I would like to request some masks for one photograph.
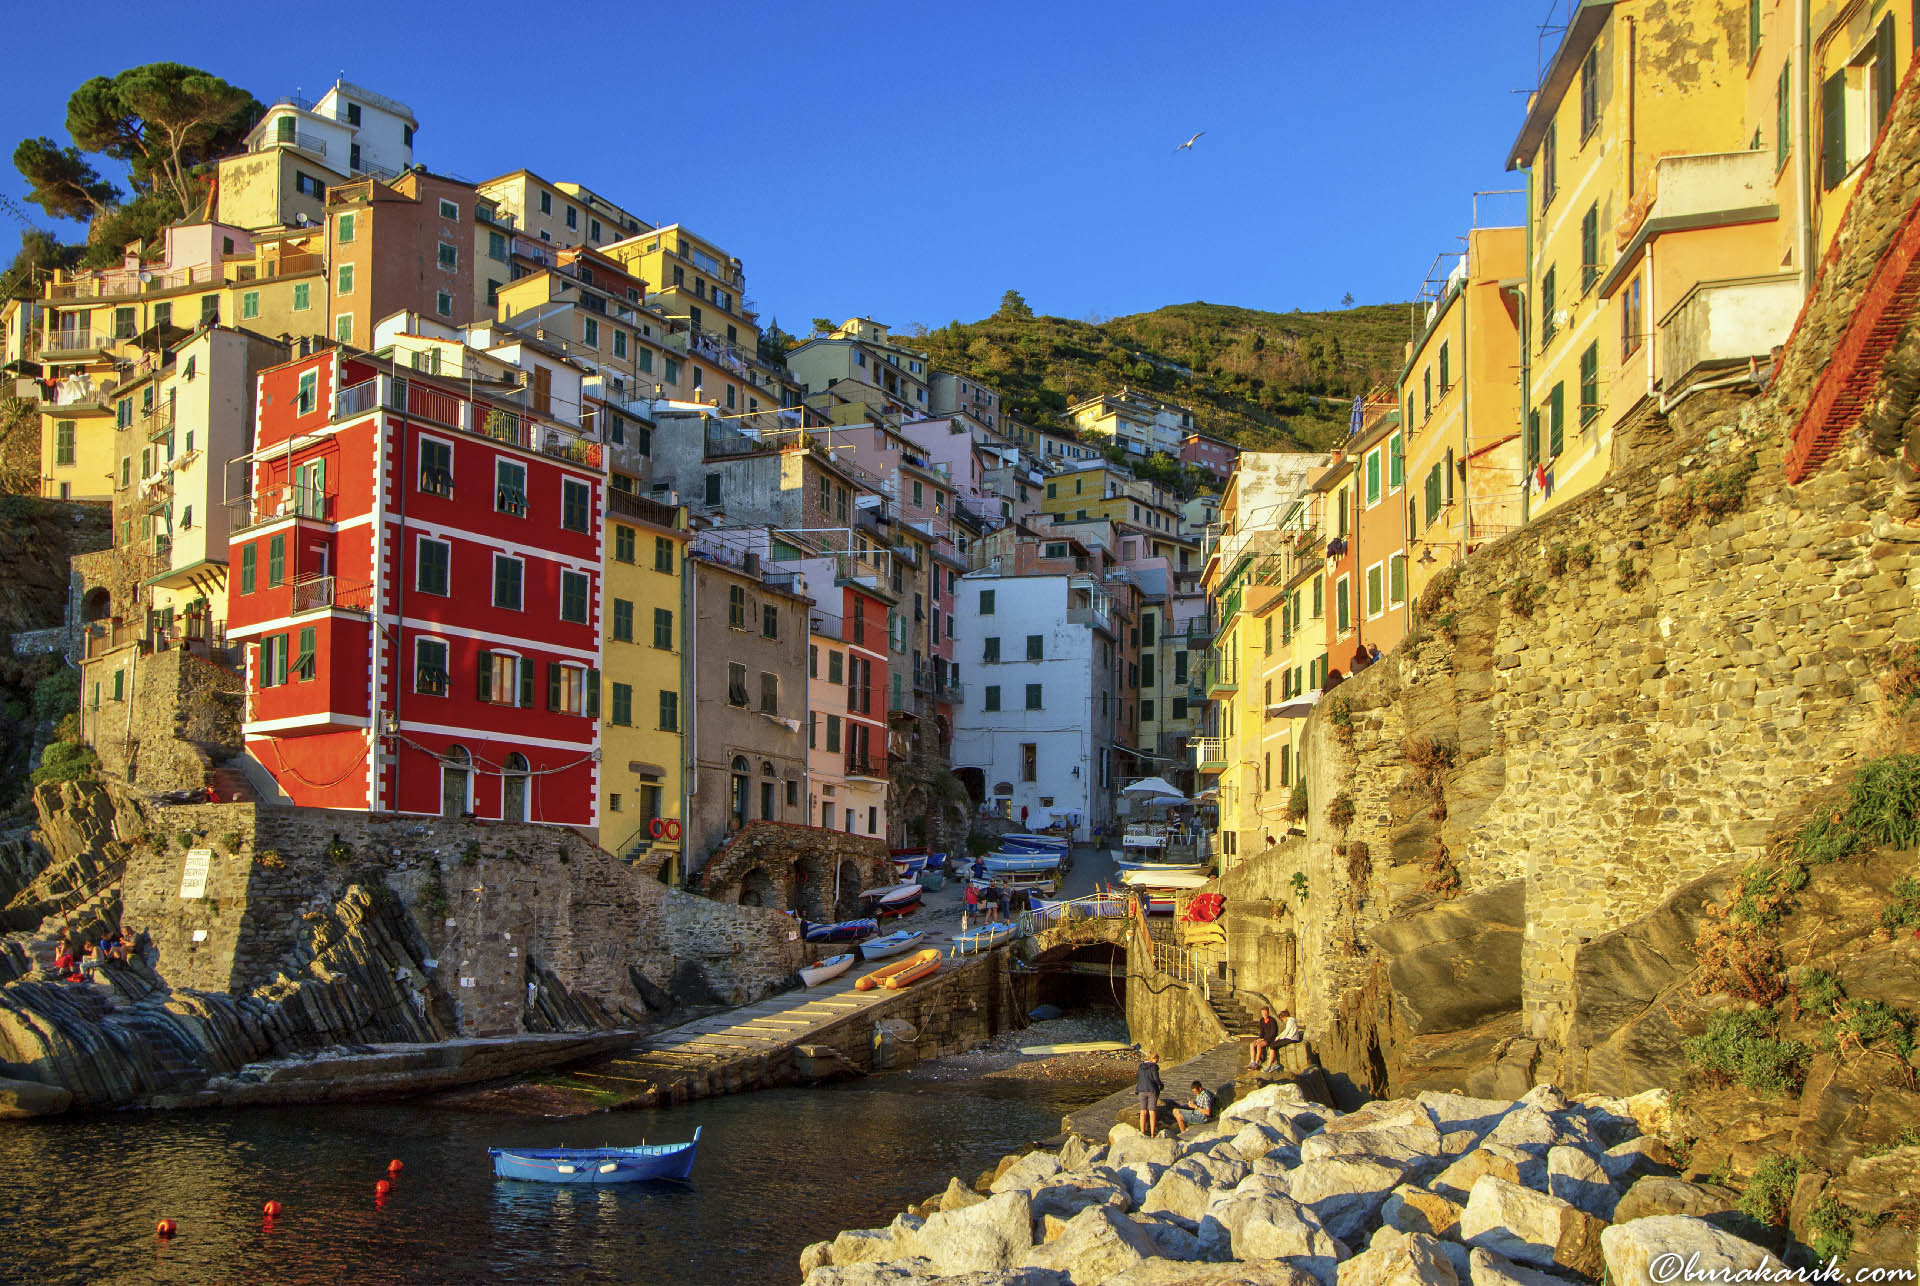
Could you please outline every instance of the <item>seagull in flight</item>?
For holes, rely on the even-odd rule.
[[[1191,150],[1194,144],[1206,131],[1203,130],[1196,133],[1184,142],[1176,146],[1175,151],[1184,150]]]

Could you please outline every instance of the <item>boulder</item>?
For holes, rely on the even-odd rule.
[[[1221,1152],[1215,1152],[1182,1159],[1181,1166],[1189,1167],[1205,1175],[1209,1186],[1213,1188],[1232,1188],[1251,1172],[1251,1167],[1237,1158]]]
[[[1625,1286],[1676,1279],[1670,1267],[1685,1264],[1690,1278],[1697,1281],[1736,1280],[1732,1274],[1760,1269],[1784,1273],[1784,1265],[1766,1250],[1697,1218],[1681,1215],[1643,1217],[1605,1229],[1601,1237],[1605,1268],[1612,1282]]]
[[[1370,1158],[1329,1158],[1316,1161],[1304,1161],[1287,1176],[1288,1194],[1295,1201],[1312,1209],[1334,1236],[1350,1243],[1360,1240],[1376,1225],[1379,1211],[1388,1193],[1408,1177],[1406,1167],[1385,1160]]]
[[[1665,1139],[1673,1137],[1673,1104],[1670,1092],[1663,1088],[1652,1088],[1622,1100],[1622,1107],[1634,1120],[1641,1135]]]
[[[1409,1104],[1413,1114],[1384,1120],[1376,1124],[1357,1128],[1337,1129],[1351,1121],[1349,1117],[1303,1139],[1300,1145],[1301,1163],[1336,1158],[1377,1158],[1398,1163],[1417,1176],[1430,1175],[1445,1167],[1449,1158],[1443,1151],[1442,1139],[1429,1116],[1415,1105]]]
[[[1206,1171],[1191,1161],[1184,1161],[1162,1173],[1138,1208],[1142,1214],[1160,1214],[1171,1215],[1190,1227],[1196,1227],[1206,1211],[1215,1186]]]
[[[1126,1190],[1132,1209],[1139,1209],[1145,1201],[1148,1194],[1168,1167],[1144,1161],[1108,1171],[1113,1177],[1113,1181]]]
[[[1547,1151],[1554,1146],[1579,1143],[1580,1137],[1567,1129],[1563,1120],[1536,1105],[1517,1106],[1503,1118],[1485,1140],[1486,1144],[1506,1146],[1543,1160]]]
[[[1107,1139],[1109,1148],[1128,1137],[1145,1137],[1138,1126],[1124,1121],[1117,1122],[1109,1129]]]
[[[1650,1217],[1681,1215],[1702,1218],[1718,1215],[1734,1209],[1737,1199],[1734,1193],[1724,1188],[1693,1183],[1672,1176],[1648,1176],[1635,1182],[1618,1201],[1610,1218],[1613,1223],[1619,1224]]]
[[[1416,1185],[1406,1184],[1392,1190],[1381,1207],[1382,1226],[1407,1234],[1421,1234],[1444,1239],[1458,1239],[1461,1205],[1437,1193]]]
[[[1522,1265],[1483,1248],[1473,1248],[1470,1253],[1470,1279],[1473,1286],[1567,1286],[1567,1279]]]
[[[1251,1162],[1266,1156],[1274,1148],[1288,1141],[1280,1130],[1262,1122],[1249,1121],[1230,1137],[1229,1143],[1236,1155],[1246,1162]]]
[[[891,1228],[842,1230],[829,1245],[830,1253],[826,1261],[836,1266],[843,1267],[858,1263],[889,1260],[901,1257],[895,1233]]]
[[[938,1200],[939,1209],[943,1211],[956,1211],[984,1201],[986,1197],[963,1184],[958,1177],[952,1177],[948,1186]]]
[[[20,1119],[58,1114],[70,1109],[74,1101],[73,1091],[61,1086],[32,1081],[0,1078],[0,1119]]]
[[[1550,1149],[1547,1158],[1547,1188],[1549,1193],[1602,1220],[1611,1219],[1619,1195],[1601,1164],[1582,1148],[1562,1145]]]
[[[1338,1286],[1459,1286],[1459,1279],[1452,1263],[1437,1239],[1421,1234],[1395,1234],[1378,1238],[1366,1251],[1338,1264]]]
[[[1115,1140],[1110,1146],[1106,1164],[1120,1169],[1143,1161],[1164,1167],[1172,1165],[1179,1158],[1180,1150],[1178,1140],[1162,1137],[1148,1138],[1137,1133],[1131,1136],[1124,1136]]]
[[[1394,918],[1368,932],[1388,962],[1387,972],[1396,1018],[1413,1036],[1462,1031],[1521,1008],[1521,959],[1525,914],[1525,879],[1517,878]]]
[[[951,1275],[942,1274],[936,1265],[921,1257],[886,1263],[867,1262],[846,1267],[824,1266],[816,1269],[804,1280],[810,1286],[932,1286],[936,1282],[941,1286],[1071,1286],[1065,1273],[1039,1269],[1019,1269]]]
[[[1061,1172],[1062,1167],[1057,1157],[1047,1152],[1036,1151],[1021,1158],[1002,1172],[993,1182],[989,1191],[995,1194],[1016,1189],[1032,1190]]]
[[[1251,1113],[1263,1111],[1279,1106],[1296,1107],[1312,1107],[1298,1086],[1288,1083],[1276,1083],[1261,1086],[1237,1099],[1220,1113],[1222,1118],[1247,1116]]]
[[[1159,1253],[1157,1245],[1146,1231],[1108,1207],[1096,1206],[1087,1208],[1067,1222],[1056,1239],[1028,1251],[1018,1266],[1063,1272],[1075,1286],[1096,1286],[1110,1277]]]
[[[1426,1184],[1428,1188],[1464,1205],[1475,1183],[1486,1174],[1511,1182],[1531,1186],[1544,1181],[1545,1171],[1544,1163],[1514,1149],[1496,1144],[1482,1144],[1453,1163]]]
[[[1427,1090],[1417,1094],[1414,1101],[1425,1110],[1442,1139],[1444,1151],[1451,1155],[1460,1155],[1474,1147],[1490,1133],[1514,1104],[1511,1100],[1475,1098],[1459,1094]]]
[[[1157,1259],[1146,1261],[1107,1280],[1105,1286],[1319,1286],[1318,1281],[1304,1269],[1284,1260],[1272,1259],[1227,1263],[1182,1263]]]
[[[1309,1209],[1282,1195],[1261,1196],[1232,1193],[1217,1195],[1200,1224],[1198,1235],[1200,1251],[1208,1257],[1241,1259],[1286,1258],[1309,1271],[1318,1282],[1331,1285],[1337,1278],[1337,1263],[1346,1256],[1346,1247],[1330,1233],[1320,1219]]]
[[[1673,1173],[1673,1159],[1671,1151],[1661,1139],[1648,1136],[1640,1136],[1615,1145],[1602,1154],[1598,1160],[1616,1186],[1629,1187],[1641,1177]]]
[[[1058,1152],[1057,1159],[1061,1170],[1070,1171],[1087,1164],[1091,1151],[1086,1141],[1077,1134],[1068,1136]]]
[[[803,1280],[814,1268],[832,1265],[832,1241],[819,1241],[804,1247],[799,1258],[799,1265]]]
[[[1537,1267],[1562,1270],[1597,1279],[1603,1267],[1600,1243],[1604,1222],[1562,1200],[1487,1174],[1476,1181],[1461,1216],[1460,1235],[1468,1246],[1484,1248],[1521,1263]]]
[[[899,1239],[906,1254],[931,1260],[943,1274],[1001,1270],[1015,1265],[1032,1246],[1031,1201],[1023,1189],[998,1194],[957,1211],[943,1211],[930,1217],[916,1233]]]
[[[1161,1257],[1186,1261],[1198,1260],[1204,1258],[1197,1235],[1168,1217],[1135,1215],[1131,1218],[1153,1241]]]
[[[1033,1190],[1030,1194],[1032,1216],[1037,1225],[1050,1216],[1065,1220],[1070,1219],[1088,1207],[1099,1205],[1111,1207],[1122,1213],[1130,1212],[1135,1206],[1125,1190],[1117,1185],[1087,1179],[1083,1181],[1053,1183]]]

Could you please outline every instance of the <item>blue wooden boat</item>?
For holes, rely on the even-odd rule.
[[[1059,866],[1061,857],[1060,853],[1046,853],[1036,852],[1024,853],[1001,851],[986,855],[981,861],[981,869],[990,874],[1053,871]]]
[[[1011,852],[1053,852],[1065,855],[1070,846],[1070,841],[1061,837],[1022,833],[1002,835],[998,841],[1001,850]]]
[[[866,941],[859,946],[859,953],[868,961],[878,960],[902,954],[917,945],[925,936],[923,931],[902,930]]]
[[[955,951],[962,953],[974,953],[992,948],[1009,939],[1017,932],[1017,926],[1010,922],[995,922],[979,926],[957,936],[953,939]]]
[[[680,1144],[621,1147],[522,1149],[489,1148],[497,1177],[549,1183],[584,1184],[606,1184],[653,1180],[687,1180],[693,1167],[701,1131],[697,1126],[692,1141]]]
[[[928,867],[931,858],[927,853],[910,855],[895,855],[890,860],[895,871],[902,879],[911,878]]]
[[[856,942],[872,936],[878,932],[878,921],[872,917],[825,924],[805,924],[803,939],[810,942]]]

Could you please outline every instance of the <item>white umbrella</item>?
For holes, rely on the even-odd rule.
[[[1123,788],[1122,793],[1127,795],[1146,796],[1160,795],[1181,797],[1178,789],[1162,777],[1156,776],[1135,781]]]

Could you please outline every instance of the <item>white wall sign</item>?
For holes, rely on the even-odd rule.
[[[179,896],[184,899],[204,899],[212,854],[212,849],[190,849],[185,859]]]

